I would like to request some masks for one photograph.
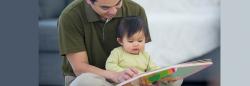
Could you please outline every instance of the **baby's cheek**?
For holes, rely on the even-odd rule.
[[[145,47],[143,47],[145,46],[141,47],[141,51],[144,51]]]

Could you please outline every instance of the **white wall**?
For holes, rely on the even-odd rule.
[[[134,0],[139,4],[143,6],[147,14],[150,32],[151,34],[152,42],[146,45],[146,49],[150,54],[152,59],[155,60],[158,65],[163,66],[174,64],[190,59],[195,58],[204,54],[205,54],[219,46],[220,42],[220,31],[219,10],[220,4],[219,0]]]

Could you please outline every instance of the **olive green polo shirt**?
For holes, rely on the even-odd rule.
[[[121,8],[119,9],[118,10],[117,14],[113,19],[106,23],[102,20],[100,18],[85,1],[86,0],[75,0],[65,8],[61,14],[58,21],[59,35],[59,42],[60,52],[63,57],[63,63],[62,67],[63,69],[64,75],[75,75],[68,60],[65,57],[66,54],[79,52],[81,51],[85,51],[87,52],[89,64],[103,69],[105,68],[105,62],[111,51],[113,49],[116,47],[120,46],[116,40],[116,28],[117,28],[120,21],[123,17],[132,16],[139,16],[143,18],[145,22],[147,25],[147,21],[145,13],[143,8],[136,3],[130,0],[122,0],[123,4]]]

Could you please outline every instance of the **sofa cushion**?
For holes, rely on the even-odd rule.
[[[69,0],[39,0],[39,19],[44,19],[53,18],[57,18],[63,9],[68,3]]]
[[[64,79],[63,74],[61,70],[62,59],[59,54],[59,52],[39,52],[39,85],[54,85],[59,86],[59,85],[63,86],[64,84]]]
[[[58,34],[57,23],[57,19],[52,19],[48,20],[40,20],[39,23],[39,51],[57,52],[59,51],[58,42]]]

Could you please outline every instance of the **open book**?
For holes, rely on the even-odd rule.
[[[172,80],[181,79],[191,75],[204,69],[213,64],[211,60],[209,59],[204,59],[206,60],[201,60],[189,62],[179,64],[167,67],[164,67],[156,70],[143,73],[136,76],[121,83],[116,86],[120,86],[129,85],[127,84],[134,86],[139,86],[139,82],[141,78],[142,79],[146,80],[147,83],[153,83],[160,80],[164,79],[165,80]]]

